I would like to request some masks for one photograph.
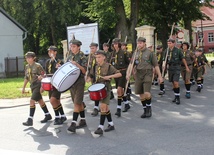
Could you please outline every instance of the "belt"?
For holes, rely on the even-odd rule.
[[[192,64],[187,64],[187,66],[192,66]],[[185,65],[181,64],[181,66],[185,67]]]
[[[169,66],[180,66],[177,64],[169,64]]]
[[[127,68],[122,68],[124,69],[119,69],[120,71],[127,70]]]

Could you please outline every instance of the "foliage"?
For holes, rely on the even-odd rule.
[[[29,50],[35,51],[38,54],[46,54],[48,46],[55,45],[59,48],[62,53],[61,43],[60,41],[67,38],[66,31],[66,22],[68,26],[77,25],[82,22],[85,23],[98,22],[99,26],[100,38],[100,43],[106,42],[110,38],[112,39],[118,35],[121,30],[122,36],[122,41],[127,36],[130,41],[134,43],[136,36],[135,27],[145,25],[151,25],[156,27],[156,32],[158,33],[158,37],[162,42],[165,45],[170,32],[171,26],[174,22],[182,24],[187,29],[191,30],[191,22],[199,19],[203,19],[207,18],[204,14],[200,12],[200,7],[204,5],[211,7],[210,2],[212,0],[203,0],[203,4],[201,0],[124,0],[51,0],[47,0],[43,1],[35,0],[0,0],[1,7],[28,30],[28,36],[24,43],[24,48],[25,52]]]

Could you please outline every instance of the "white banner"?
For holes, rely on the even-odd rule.
[[[89,47],[92,42],[98,43],[99,46],[99,38],[98,29],[98,25],[97,23],[85,24],[81,23],[81,24],[74,26],[68,26],[67,28],[67,32],[68,37],[67,39],[69,45],[70,40],[72,40],[74,35],[75,39],[80,40],[82,42],[81,51],[83,51],[87,56],[90,52],[90,47]]]

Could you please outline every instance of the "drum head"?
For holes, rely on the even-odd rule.
[[[88,91],[98,91],[104,88],[105,86],[105,85],[101,83],[99,83],[91,85],[88,89]]]
[[[76,81],[79,77],[80,73],[80,69],[78,68],[70,62],[66,62],[68,63],[63,64],[54,74],[51,80],[52,85],[60,92],[64,92],[68,90]]]
[[[46,77],[42,79],[41,82],[44,83],[51,83],[51,77]]]

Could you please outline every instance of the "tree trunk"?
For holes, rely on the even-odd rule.
[[[131,9],[130,22],[131,24],[129,33],[131,37],[132,46],[132,50],[134,50],[136,47],[136,43],[137,33],[135,29],[137,25],[139,16],[139,0],[131,0]]]
[[[116,36],[114,37],[118,37],[118,35],[121,31],[121,41],[124,41],[126,36],[128,36],[128,26],[125,12],[123,0],[117,0],[116,2],[116,6],[115,11],[118,16],[118,18],[119,18],[117,23],[116,26]]]
[[[189,19],[185,20],[184,21],[184,28],[188,30],[189,30],[189,36],[190,40],[186,42],[189,42],[191,46],[191,49],[193,49],[193,42],[192,33],[193,33],[192,29],[191,20],[187,20]]]

